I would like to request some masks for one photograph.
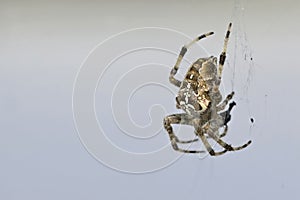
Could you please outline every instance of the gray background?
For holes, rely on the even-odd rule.
[[[218,199],[222,198],[243,199],[265,198],[280,199],[299,198],[299,173],[300,161],[298,115],[300,111],[298,104],[299,91],[297,82],[299,73],[298,58],[300,1],[167,1],[97,1],[22,1],[1,1],[0,6],[0,51],[0,77],[1,105],[0,146],[0,199],[7,199],[120,199]],[[225,30],[229,21],[233,21],[237,31],[234,37],[240,42],[230,42],[227,76],[224,92],[236,89],[238,106],[234,111],[229,134],[226,140],[233,144],[239,144],[249,139],[253,139],[253,144],[246,150],[225,155],[220,157],[200,159],[194,155],[185,155],[171,166],[156,172],[137,175],[119,172],[103,165],[89,154],[80,141],[74,125],[72,111],[72,96],[73,84],[81,64],[95,46],[113,34],[132,28],[149,26],[164,27],[180,31],[192,37],[198,34],[212,30],[218,33],[212,38],[208,39],[202,43],[207,51],[217,55],[221,48]],[[251,82],[239,78],[239,73],[246,70],[236,69],[234,88],[230,82],[233,66],[232,61],[237,60],[244,55],[253,56],[253,62],[246,59],[245,64],[252,67],[250,72]],[[169,94],[154,98],[152,103],[158,102],[166,108],[166,113],[179,112],[175,109],[174,94]],[[113,142],[132,151],[147,151],[154,147],[141,145],[138,149],[127,145],[125,138],[118,140],[115,125],[111,130]],[[144,109],[142,92],[131,112],[137,122],[143,124],[143,113],[148,114]],[[168,138],[161,129],[159,144],[168,144]],[[179,44],[174,50],[179,49],[184,41],[174,40],[169,40]],[[234,45],[240,45],[240,51],[234,56]],[[253,116],[256,122],[252,126],[248,119]],[[175,55],[170,61],[169,65],[174,65]],[[239,83],[250,87],[247,91]],[[164,69],[166,80],[169,73]],[[198,57],[207,55],[202,51]],[[111,124],[107,122],[108,133]],[[168,40],[163,36],[160,40]]]

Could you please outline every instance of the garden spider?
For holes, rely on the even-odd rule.
[[[225,107],[232,98],[235,92],[230,93],[222,102],[222,96],[219,90],[222,74],[223,66],[225,62],[228,41],[232,24],[230,22],[224,41],[223,52],[220,55],[219,62],[217,68],[217,58],[213,56],[205,58],[200,58],[191,65],[182,82],[178,80],[174,77],[185,54],[190,47],[197,42],[202,39],[213,34],[213,32],[206,33],[196,38],[188,44],[183,46],[181,50],[176,63],[170,73],[169,81],[180,89],[176,98],[176,107],[186,112],[183,113],[170,115],[164,118],[164,127],[168,133],[174,150],[185,153],[202,153],[206,151],[198,150],[186,150],[178,147],[177,143],[191,143],[197,141],[198,138],[192,140],[184,141],[177,138],[174,133],[171,124],[181,124],[194,126],[196,136],[200,138],[211,156],[221,155],[228,151],[233,151],[240,150],[248,146],[252,142],[249,141],[243,145],[237,147],[233,147],[222,140],[221,138],[226,135],[228,128],[227,124],[230,120],[231,116],[230,113],[232,109],[236,104],[234,101],[229,104],[229,108],[224,111]],[[217,142],[224,149],[223,151],[215,152],[208,141],[208,138],[211,138]],[[219,135],[219,128],[221,128],[224,127],[223,133]]]

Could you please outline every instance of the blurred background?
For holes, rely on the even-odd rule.
[[[298,102],[300,91],[297,84],[299,71],[297,58],[300,30],[300,2],[296,0],[277,2],[265,0],[256,1],[135,1],[131,0],[119,1],[2,1],[0,3],[0,93],[0,137],[0,199],[8,199],[114,199],[218,199],[222,198],[243,199],[265,198],[280,199],[299,198],[299,172],[300,162]],[[254,142],[246,149],[238,152],[231,152],[219,157],[211,157],[204,155],[182,155],[172,151],[167,134],[162,128],[162,120],[165,115],[182,112],[175,108],[175,97],[177,89],[168,82],[169,72],[174,64],[181,46],[197,35],[211,31],[216,33],[189,50],[177,77],[182,78],[190,63],[198,58],[213,55],[218,56],[221,51],[226,30],[229,22],[233,22],[232,34],[229,42],[228,57],[224,70],[223,82],[221,90],[224,96],[234,90],[237,104],[233,111],[228,134],[224,140],[233,145],[239,145],[250,139]],[[129,157],[115,157],[113,153],[96,142],[90,145],[83,139],[98,140],[88,135],[89,130],[80,129],[76,116],[86,109],[74,111],[72,103],[78,101],[73,95],[81,85],[78,78],[89,81],[87,70],[91,75],[92,87],[85,89],[90,92],[89,108],[94,108],[94,117],[108,140],[120,149],[130,154],[162,151],[167,153],[157,155],[154,161],[164,163],[160,168],[153,168],[135,173],[136,166],[145,166],[150,160],[133,160]],[[193,137],[193,129],[189,127],[175,127],[178,134],[184,138]],[[117,167],[104,162],[97,153],[102,153],[116,161]],[[87,117],[85,122],[79,122],[88,125],[90,121]],[[195,148],[203,148],[200,142]],[[84,92],[77,95],[84,97]],[[124,162],[126,169],[122,169]]]

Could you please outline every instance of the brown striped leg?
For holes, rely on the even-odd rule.
[[[229,101],[233,98],[234,92],[233,92],[228,95],[227,96],[222,103],[220,103],[217,107],[217,112],[224,110]]]
[[[223,68],[225,62],[226,56],[227,47],[230,33],[231,28],[232,24],[231,22],[228,27],[224,41],[224,44],[222,53],[220,55],[219,61],[218,76],[219,80],[221,80]]]
[[[214,134],[212,134],[214,133],[210,134],[211,138],[215,140],[218,144],[228,151],[235,151],[240,150],[245,148],[249,145],[251,144],[251,140],[250,140],[246,143],[243,145],[237,147],[233,147],[225,142]]]
[[[220,136],[220,138],[224,137],[224,135],[225,137],[228,131],[228,126],[226,124],[223,132]]]
[[[178,80],[173,76],[175,76],[177,72],[181,62],[185,54],[190,47],[191,46],[195,43],[204,38],[208,36],[213,34],[213,32],[211,32],[199,36],[193,40],[189,43],[183,46],[177,59],[176,63],[172,69],[170,73],[169,80],[171,83],[178,87],[180,87],[181,83],[182,82]]]
[[[210,144],[207,139],[207,138],[202,131],[195,131],[195,134],[199,136],[201,139],[205,147],[211,156],[216,156],[221,155],[227,152],[227,149],[223,150],[224,151],[215,152],[212,148]]]
[[[202,153],[205,151],[192,150],[188,150],[182,149],[178,147],[177,143],[189,143],[197,141],[198,139],[191,140],[185,141],[179,140],[175,135],[172,128],[171,124],[185,124],[190,125],[190,124],[187,119],[188,119],[188,116],[186,114],[182,113],[183,114],[176,114],[170,115],[164,118],[164,127],[167,131],[169,135],[173,149],[180,152],[187,153]]]
[[[229,104],[229,108],[225,111],[219,114],[223,117],[224,121],[224,125],[228,125],[226,124],[231,120],[231,116],[230,113],[233,107],[237,105],[236,104],[234,101]]]

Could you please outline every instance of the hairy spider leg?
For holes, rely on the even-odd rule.
[[[195,134],[199,136],[203,143],[205,147],[211,156],[216,156],[221,155],[227,152],[227,149],[223,150],[224,151],[215,152],[208,141],[206,136],[204,135],[203,131],[199,130],[198,130],[194,132],[196,133]]]
[[[218,76],[219,79],[220,80],[221,80],[223,68],[225,62],[226,56],[227,47],[230,33],[231,28],[232,24],[233,23],[229,23],[226,35],[224,40],[224,44],[222,53],[220,55],[219,61]],[[220,85],[220,81],[219,82]]]
[[[223,102],[218,105],[217,106],[217,112],[224,110],[229,101],[233,98],[234,92],[231,92],[231,93],[227,95],[227,96],[223,101]]]
[[[229,108],[225,111],[220,114],[224,119],[224,125],[228,125],[226,124],[231,120],[231,116],[230,113],[233,107],[237,105],[236,104],[234,101],[229,104]]]
[[[242,145],[237,147],[233,147],[225,142],[219,137],[217,136],[213,133],[211,134],[209,134],[212,139],[214,140],[221,146],[226,150],[229,151],[235,151],[240,150],[245,148],[249,145],[251,144],[251,140],[250,140],[246,143]]]
[[[246,143],[242,145],[237,147],[233,147],[222,140],[220,136],[217,136],[213,130],[211,129],[210,124],[208,121],[206,124],[202,126],[200,130],[199,132],[202,132],[201,130],[203,130],[203,135],[206,133],[208,136],[214,140],[227,151],[235,151],[240,150],[245,148],[249,145],[251,144],[251,140],[250,140]],[[233,101],[233,103],[228,110],[228,112],[230,112],[232,108],[235,104]],[[225,128],[224,133],[220,134],[222,135],[226,134],[226,133],[228,129],[229,128]],[[206,136],[204,140],[201,136],[202,141],[205,141],[206,138]],[[211,149],[208,149],[208,151],[211,151]],[[209,153],[212,155],[214,154]],[[228,126],[226,125],[225,125],[226,127]],[[208,143],[207,140],[206,142]],[[197,130],[199,130],[198,128]]]
[[[225,137],[228,131],[228,127],[229,126],[225,125],[225,128],[223,132],[220,136],[220,138],[224,137],[224,135]]]
[[[232,109],[236,104],[234,101],[229,104],[229,108],[225,111],[220,114],[224,119],[224,124],[223,124],[225,127],[222,134],[221,133],[219,137],[221,138],[225,136],[226,136],[226,135],[228,131],[228,127],[227,123],[231,120],[231,117],[230,113]],[[209,135],[208,138],[211,138]],[[231,92],[230,96],[232,94]],[[227,98],[229,96],[228,94]]]
[[[190,47],[195,43],[204,38],[213,34],[215,33],[211,32],[208,32],[210,33],[203,34],[199,36],[193,40],[189,43],[185,45],[182,47],[176,62],[170,73],[169,80],[172,84],[178,87],[180,87],[181,83],[182,82],[178,80],[173,76],[175,76],[177,72],[181,62],[185,54]]]
[[[221,155],[228,151],[235,151],[240,150],[245,148],[249,145],[251,144],[251,140],[250,140],[246,143],[242,145],[237,147],[233,147],[225,142],[218,136],[213,132],[210,130],[209,123],[201,127],[201,129],[197,129],[196,134],[198,134],[210,155],[214,156]],[[224,148],[224,150],[219,152],[215,152],[212,148],[208,141],[207,140],[207,136],[206,138],[205,133],[211,138],[217,142],[218,144]],[[225,128],[224,132],[222,135],[227,132],[228,128]]]
[[[173,114],[168,116],[164,118],[164,127],[167,131],[169,135],[173,149],[180,152],[187,153],[203,153],[206,151],[192,150],[188,150],[182,149],[178,147],[177,143],[190,143],[194,142],[198,140],[198,138],[192,140],[184,141],[178,139],[175,135],[172,128],[171,124],[179,124],[192,125],[187,114],[183,113],[179,114]]]
[[[225,136],[226,136],[226,135],[228,131],[228,127],[226,124],[225,127],[222,133],[222,135],[221,133],[219,137],[221,138]],[[207,138],[212,138],[208,135],[206,135]]]

